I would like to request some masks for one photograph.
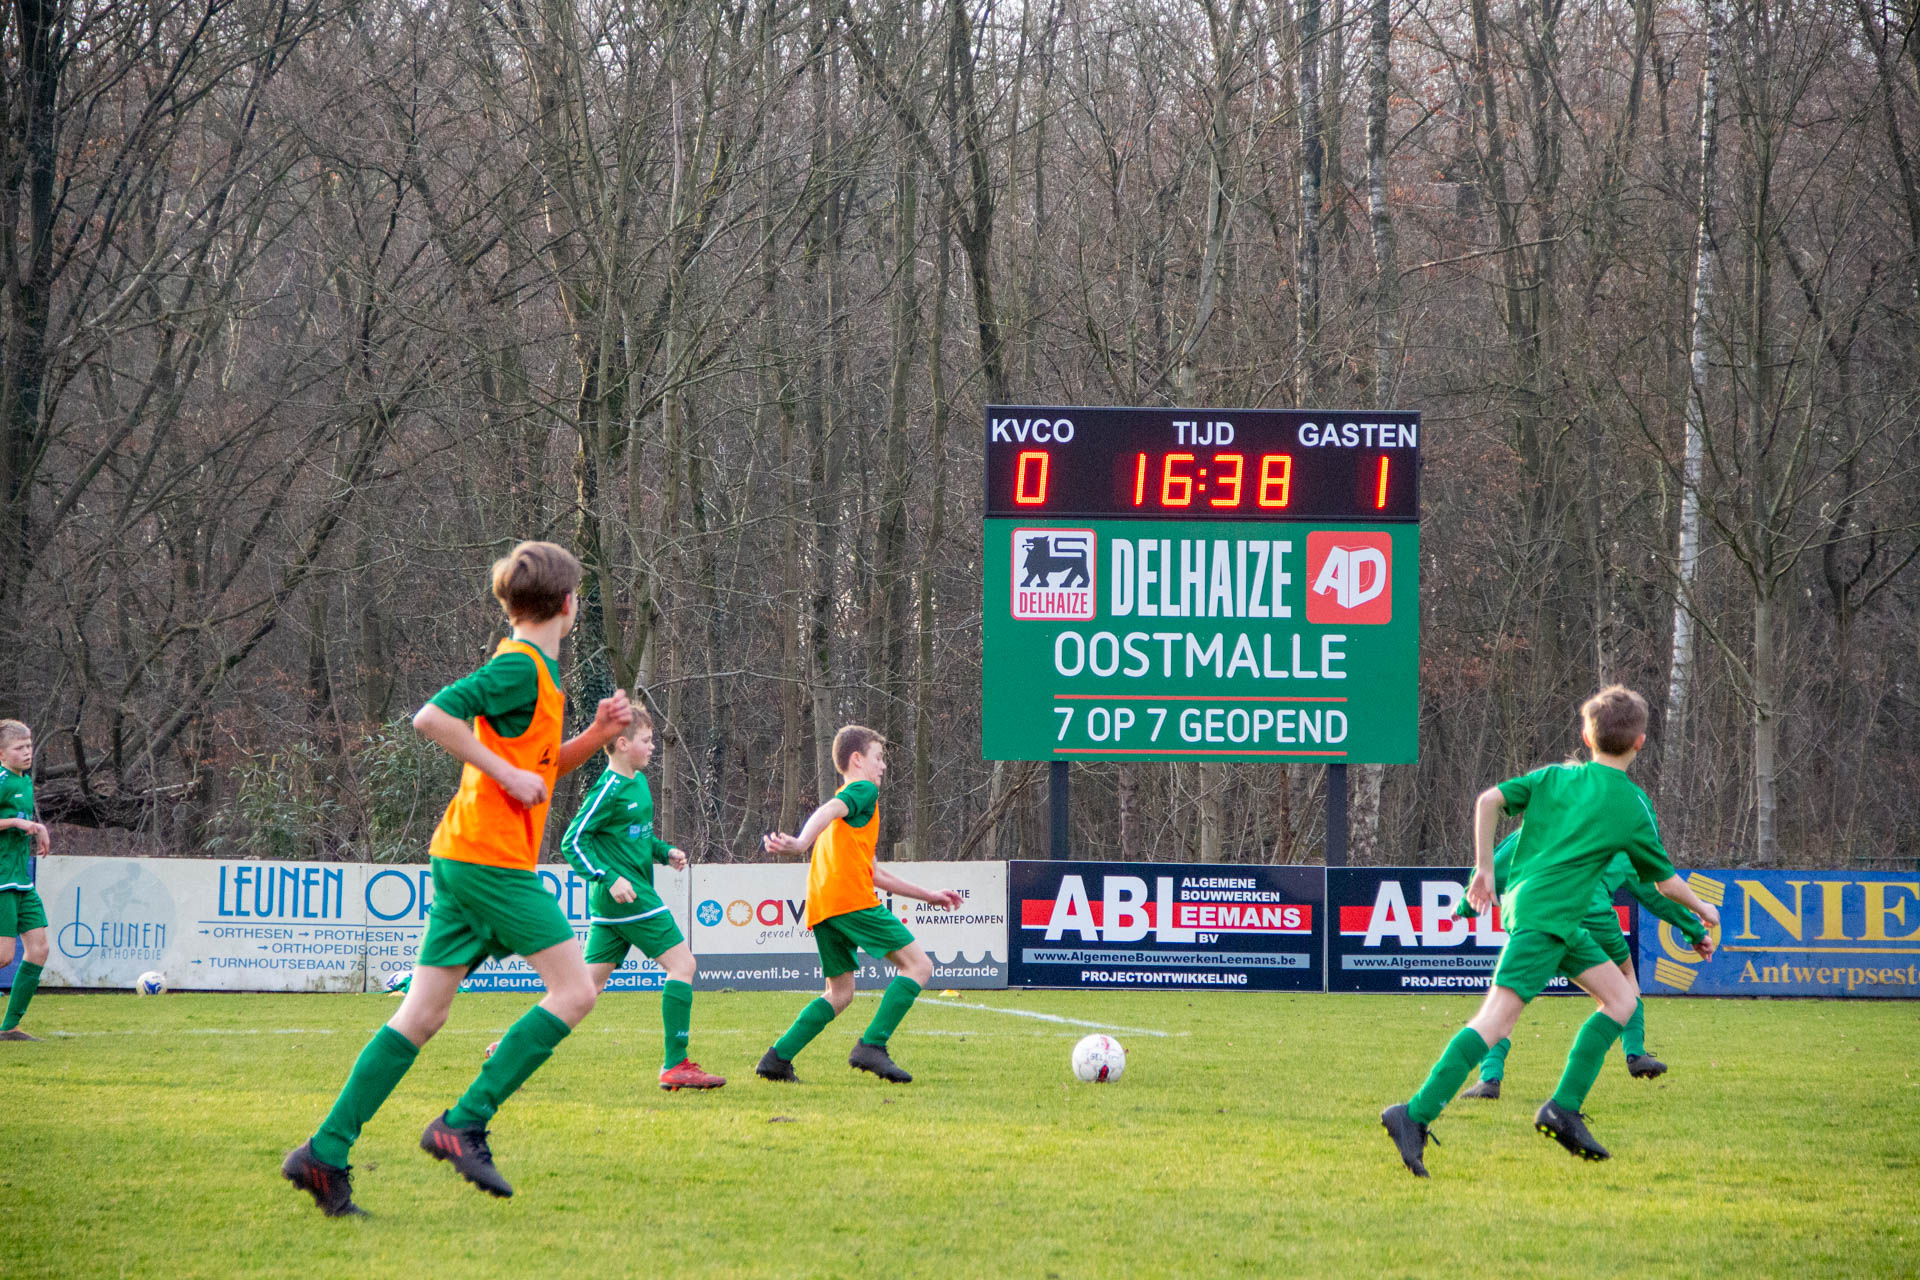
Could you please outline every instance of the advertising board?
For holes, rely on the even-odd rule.
[[[812,933],[805,928],[806,862],[787,864],[703,864],[692,868],[693,940],[703,986],[761,990],[815,989],[824,982]],[[958,910],[947,911],[910,899],[882,894],[883,904],[906,924],[934,961],[931,987],[985,989],[1007,986],[1006,864],[997,862],[915,863],[900,865],[899,874],[926,888],[954,888],[966,896]],[[861,952],[857,984],[860,989],[883,988],[894,974],[890,966]]]
[[[1101,862],[1016,861],[1008,864],[1010,981],[1015,986],[1159,989],[1196,988],[1305,991],[1322,990],[1324,871],[1317,867]]]
[[[1707,870],[1686,875],[1696,894],[1719,909],[1721,920],[1714,957],[1704,963],[1673,928],[1650,917],[1642,921],[1637,968],[1643,993],[1729,996],[1920,997],[1920,873]]]
[[[1471,920],[1453,915],[1471,876],[1472,868],[1328,868],[1327,873],[1327,913],[1329,918],[1328,985],[1329,991],[1485,991],[1507,936],[1501,927],[1498,909]],[[1578,988],[1563,976],[1554,976],[1543,994],[1579,994]],[[1635,911],[1615,905],[1631,947]]]

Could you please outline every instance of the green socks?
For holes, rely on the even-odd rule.
[[[774,1053],[783,1060],[790,1061],[816,1037],[837,1016],[832,1006],[824,997],[817,997],[804,1008],[791,1026],[772,1046]]]
[[[1563,1109],[1578,1112],[1595,1081],[1614,1042],[1621,1035],[1622,1027],[1601,1011],[1596,1011],[1582,1024],[1571,1049],[1560,1081],[1551,1100]]]
[[[1413,1120],[1422,1125],[1431,1124],[1456,1094],[1468,1075],[1487,1054],[1489,1047],[1480,1034],[1469,1025],[1457,1032],[1431,1070],[1427,1079],[1408,1102],[1409,1112]]]
[[[665,1053],[663,1069],[671,1069],[687,1059],[692,1002],[692,987],[688,983],[668,980],[662,988],[661,1009],[664,1033]]]
[[[861,1037],[861,1042],[878,1047],[885,1048],[892,1034],[923,990],[920,984],[901,974],[893,978],[884,992],[878,1010]]]
[[[351,1145],[356,1141],[365,1122],[375,1114],[416,1059],[418,1051],[407,1037],[389,1025],[382,1025],[362,1051],[326,1119],[310,1141],[313,1153],[321,1162],[338,1167],[347,1167]]]
[[[1644,1055],[1646,1051],[1645,1036],[1644,1001],[1637,999],[1634,1011],[1629,1020],[1624,1026],[1621,1037],[1624,1051],[1627,1056],[1632,1057]]]
[[[1482,1082],[1500,1081],[1504,1075],[1504,1065],[1511,1047],[1511,1040],[1508,1036],[1489,1049],[1479,1064],[1479,1074]]]
[[[0,1022],[0,1030],[11,1030],[19,1024],[37,988],[44,966],[22,962],[15,976],[4,1020]]]
[[[485,1125],[505,1101],[542,1065],[571,1030],[562,1019],[537,1004],[511,1026],[477,1077],[447,1115],[446,1123],[457,1130]]]

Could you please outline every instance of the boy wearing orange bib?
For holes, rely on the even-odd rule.
[[[464,763],[461,782],[430,842],[433,903],[414,975],[401,1008],[365,1047],[321,1128],[283,1161],[283,1176],[310,1194],[328,1217],[363,1213],[351,1200],[348,1153],[362,1130],[411,1066],[420,1048],[443,1026],[461,980],[487,959],[517,953],[539,973],[549,994],[511,1027],[466,1093],[423,1132],[420,1147],[496,1197],[513,1193],[492,1162],[486,1125],[500,1105],[532,1074],[594,1006],[596,994],[570,923],[535,871],[553,784],[617,735],[632,719],[625,692],[600,701],[593,724],[576,738],[562,742],[564,705],[555,655],[575,620],[580,564],[569,552],[551,543],[527,542],[493,565],[492,588],[512,624],[512,635],[482,669],[441,691],[413,717],[416,729]]]
[[[755,1073],[768,1080],[798,1082],[791,1060],[849,1005],[855,990],[858,949],[887,960],[899,972],[886,989],[877,1012],[850,1055],[849,1065],[897,1083],[910,1082],[911,1076],[892,1061],[887,1050],[888,1040],[932,975],[932,962],[907,928],[880,903],[876,888],[953,910],[963,901],[958,891],[921,889],[874,863],[878,834],[877,790],[886,770],[885,740],[872,729],[852,724],[837,732],[831,751],[844,786],[810,816],[797,836],[771,832],[762,841],[766,852],[776,854],[812,853],[807,892],[807,926],[814,932],[826,982],[825,995],[810,1002],[785,1034],[762,1056]]]

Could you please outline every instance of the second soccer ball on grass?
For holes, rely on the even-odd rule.
[[[1126,1057],[1124,1049],[1118,1041],[1108,1035],[1096,1034],[1082,1038],[1075,1046],[1071,1058],[1072,1069],[1077,1078],[1085,1082],[1109,1082],[1117,1080],[1125,1069]]]

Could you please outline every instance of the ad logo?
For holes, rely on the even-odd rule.
[[[1309,584],[1306,612],[1308,622],[1319,624],[1374,625],[1390,623],[1392,615],[1391,575],[1392,541],[1390,533],[1310,532],[1307,537],[1307,579]]]
[[[1018,620],[1063,621],[1090,621],[1095,617],[1094,582],[1097,564],[1097,535],[1092,529],[1016,529],[1012,531],[1012,587],[1011,616]]]

